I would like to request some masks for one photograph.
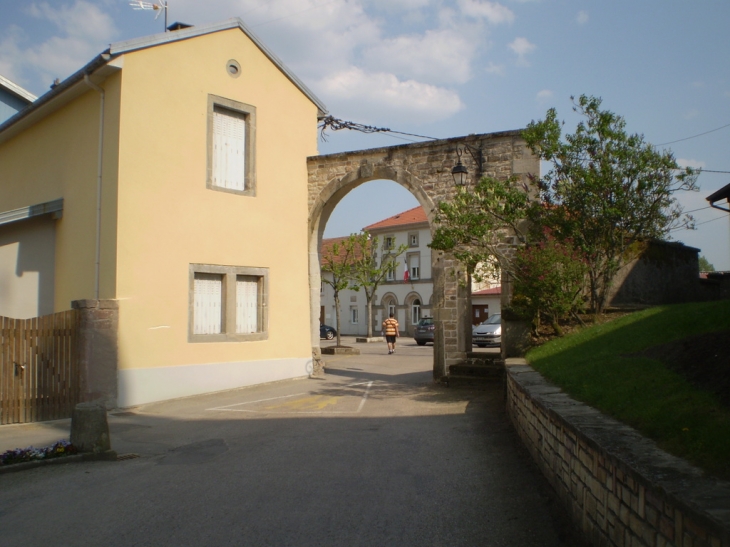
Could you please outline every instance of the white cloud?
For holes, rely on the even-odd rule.
[[[427,7],[431,2],[431,0],[374,0],[372,4],[378,7],[378,8],[390,13],[402,11],[407,11],[405,12],[416,10]]]
[[[552,91],[548,89],[543,89],[537,93],[536,97],[539,103],[540,102],[544,102],[549,99],[553,97],[553,91]]]
[[[505,69],[504,65],[499,65],[494,63],[490,61],[485,69],[488,74],[492,74],[502,76],[505,74]]]
[[[678,158],[676,160],[677,164],[681,167],[704,168],[706,162],[692,159]]]
[[[692,109],[687,111],[683,114],[683,119],[690,120],[695,118],[699,115],[700,111],[696,109]]]
[[[477,0],[459,0],[458,3],[462,13],[470,17],[482,19],[486,19],[489,23],[493,24],[512,23],[515,17],[513,12],[508,8],[496,2],[483,1]]]
[[[529,66],[529,63],[526,58],[527,55],[536,49],[536,46],[523,37],[517,37],[513,42],[507,45],[518,55],[517,64],[523,66]]]
[[[405,35],[380,41],[363,52],[365,66],[374,71],[387,71],[409,78],[413,78],[433,83],[465,83],[471,78],[471,65],[478,43],[467,34],[450,29],[428,30],[424,35]]]
[[[21,82],[44,82],[34,87],[36,91],[45,92],[54,78],[59,77],[63,79],[77,70],[105,48],[117,32],[112,18],[101,10],[99,6],[83,0],[76,1],[58,6],[43,2],[30,4],[26,12],[32,17],[50,22],[58,28],[58,34],[25,48],[27,37],[16,28],[2,29],[5,35],[0,43],[0,68],[4,74]]]
[[[588,12],[587,12],[583,10],[579,11],[576,17],[576,22],[580,25],[582,25],[588,22],[589,18],[589,16]]]
[[[462,109],[464,105],[456,92],[443,88],[411,80],[402,81],[392,74],[380,72],[367,72],[355,66],[334,74],[323,79],[313,86],[318,94],[332,107],[342,107],[342,116],[348,119],[360,119],[372,124],[387,125],[392,121],[413,124],[426,123],[446,119]]]

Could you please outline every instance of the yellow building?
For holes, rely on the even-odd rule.
[[[188,28],[116,44],[0,126],[0,316],[26,318],[69,309],[73,300],[118,301],[118,407],[308,375],[311,356],[307,221],[307,156],[317,155],[317,122],[326,108],[237,18],[222,23]]]

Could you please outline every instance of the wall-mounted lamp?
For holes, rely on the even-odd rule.
[[[483,158],[481,148],[475,148],[465,143],[464,143],[461,148],[457,145],[456,151],[458,158],[457,164],[453,167],[451,172],[456,186],[459,187],[463,187],[466,185],[468,172],[467,168],[461,163],[461,157],[463,150],[467,150],[469,152],[477,167],[476,181],[480,180],[482,175],[482,166]]]
[[[453,177],[456,187],[462,187],[466,185],[467,176],[468,172],[467,168],[462,164],[459,153],[459,159],[456,165],[452,169],[451,173]]]

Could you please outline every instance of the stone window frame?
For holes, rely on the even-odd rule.
[[[386,272],[386,275],[384,279],[385,283],[396,281],[397,265],[396,259],[394,255],[386,251],[383,254],[381,262],[381,268],[387,261],[391,261],[395,263],[395,267],[390,271]]]
[[[209,94],[207,107],[206,184],[207,189],[251,197],[256,197],[256,168],[255,164],[256,152],[256,107],[245,103],[215,95]],[[244,180],[245,190],[239,190],[221,187],[213,184],[213,124],[214,112],[216,107],[235,112],[244,115],[246,126],[246,140],[245,147],[246,151]]]
[[[383,251],[390,251],[396,249],[397,242],[395,234],[388,234],[383,236]],[[388,240],[391,240],[391,244],[388,244]]]
[[[409,276],[409,280],[418,281],[423,279],[423,276],[421,274],[421,254],[419,250],[415,252],[410,252],[406,253],[406,266],[408,270]],[[414,257],[418,258],[419,265],[418,266],[418,276],[414,277],[412,276],[412,272],[411,259]]]
[[[189,297],[188,342],[195,343],[262,341],[268,339],[268,306],[269,284],[269,269],[260,267],[231,266],[206,264],[189,264]],[[196,273],[217,274],[223,276],[222,297],[223,315],[221,327],[222,332],[218,334],[194,334],[194,279]],[[258,319],[259,331],[252,333],[236,333],[236,282],[238,276],[258,277]]]
[[[409,232],[408,235],[408,244],[410,248],[420,247],[419,246],[419,232]],[[415,244],[414,241],[414,237],[415,239]]]

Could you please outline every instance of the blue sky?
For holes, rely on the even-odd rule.
[[[657,145],[691,137],[730,124],[730,2],[661,0],[599,2],[563,0],[448,0],[170,0],[169,20],[200,24],[238,16],[326,103],[331,113],[338,118],[440,138],[521,128],[534,119],[541,119],[549,107],[555,107],[571,132],[577,120],[571,109],[570,95],[590,94],[602,97],[604,106],[626,117],[628,131],[642,133],[648,141]],[[0,73],[37,95],[44,93],[54,78],[65,78],[113,42],[160,32],[164,24],[150,12],[133,11],[126,0],[67,0],[15,2],[0,0]],[[686,210],[696,210],[697,230],[673,232],[673,238],[698,248],[719,269],[730,270],[730,215],[707,207],[706,196],[730,182],[729,173],[704,173],[699,177],[700,192],[678,196]],[[344,235],[417,204],[412,196],[394,183],[373,181],[355,190],[340,203],[327,227],[326,236]],[[681,164],[730,172],[730,126],[707,134],[668,145]],[[405,143],[392,136],[336,132],[319,145],[321,154]]]

